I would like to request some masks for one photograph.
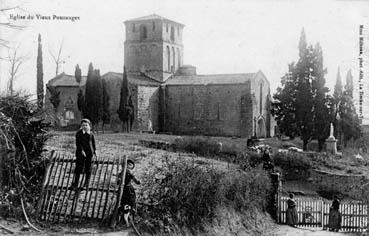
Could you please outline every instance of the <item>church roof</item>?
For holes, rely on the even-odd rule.
[[[219,84],[241,84],[246,82],[254,78],[258,74],[256,73],[244,73],[240,74],[220,74],[198,75],[176,75],[169,79],[165,82],[165,85],[196,85]]]
[[[68,87],[72,87],[85,86],[87,78],[86,76],[82,76],[80,85],[77,82],[74,76],[66,74],[63,72],[52,79],[48,81],[47,85],[56,87],[59,86]],[[159,82],[146,76],[138,74],[128,74],[128,79],[129,83],[135,84],[138,85],[158,85],[161,83]],[[122,80],[123,76],[123,73],[109,72],[108,72],[101,76],[102,79],[106,79],[108,80],[113,79],[117,79]]]
[[[81,76],[81,82],[82,83],[78,84],[74,76],[66,74],[64,72],[60,74],[49,80],[47,84],[50,86],[55,86],[53,87],[59,86],[76,87],[80,86],[84,86],[86,83],[87,76]]]
[[[126,22],[139,21],[154,20],[169,21],[177,24],[180,25],[185,26],[182,24],[174,21],[158,15],[156,14],[151,14],[153,15],[149,15],[145,16],[132,19],[125,21]]]
[[[146,76],[139,74],[128,74],[128,79],[129,83],[137,85],[160,85],[160,82]],[[122,80],[123,78],[123,73],[110,72],[103,74],[101,78],[107,80],[113,79],[117,79]]]

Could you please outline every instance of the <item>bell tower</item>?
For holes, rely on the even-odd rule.
[[[178,70],[179,67],[183,65],[183,47],[182,38],[184,25],[154,14],[152,15],[146,16],[126,21],[125,22],[126,39],[124,45],[124,55],[125,65],[128,73],[135,73],[144,72],[160,81],[164,81]]]

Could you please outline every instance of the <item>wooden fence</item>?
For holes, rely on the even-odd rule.
[[[81,175],[79,183],[80,191],[76,191],[71,187],[74,176],[75,160],[74,154],[59,153],[52,151],[50,158],[50,163],[48,164],[44,178],[42,190],[38,203],[38,217],[42,220],[52,222],[57,222],[87,219],[98,219],[102,220],[111,215],[117,199],[118,187],[118,175],[122,170],[122,159],[117,157],[111,158],[107,161],[100,157],[94,157],[92,162],[90,182],[88,189],[81,187],[84,182],[85,175]]]
[[[321,228],[328,229],[329,211],[331,203],[321,198],[307,198],[299,197],[295,199],[297,204],[298,220],[298,226],[305,227],[317,227]],[[340,211],[342,216],[341,227],[341,231],[346,232],[360,232],[364,231],[367,227],[368,221],[368,205],[364,204],[360,202],[341,202],[340,207]],[[278,219],[279,223],[286,223],[286,219],[287,201],[288,197],[283,196],[279,197],[278,206]]]

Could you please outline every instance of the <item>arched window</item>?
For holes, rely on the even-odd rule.
[[[175,29],[173,25],[171,28],[170,37],[171,41],[174,41],[175,39]]]
[[[260,87],[260,114],[262,114],[262,110],[263,106],[262,96],[263,94],[262,93],[263,85],[261,82]]]
[[[173,67],[171,71],[174,72],[175,70],[175,64],[176,66],[175,61],[175,50],[173,46],[172,49],[172,65]]]
[[[132,27],[132,32],[135,32],[135,24],[133,22]]]
[[[170,49],[168,45],[167,48],[167,71],[170,71],[171,63],[170,62],[171,58],[170,53]]]
[[[140,40],[143,40],[147,38],[147,29],[145,25],[141,25],[140,28]]]
[[[179,48],[177,48],[177,64],[178,64],[177,68],[179,68],[181,65],[181,57]]]
[[[155,22],[152,22],[152,30],[155,31]]]

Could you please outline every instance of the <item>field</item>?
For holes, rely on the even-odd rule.
[[[227,155],[246,151],[246,139],[227,137],[198,137],[222,143],[222,151],[223,157],[219,158],[213,155],[207,156],[200,156],[193,153],[183,152],[176,152],[144,147],[139,144],[139,140],[146,140],[173,143],[179,136],[156,134],[143,134],[134,132],[129,134],[121,133],[108,133],[104,134],[100,133],[95,135],[97,150],[97,156],[106,159],[120,158],[125,155],[136,162],[136,166],[134,173],[139,180],[154,168],[160,167],[166,159],[179,160],[186,160],[197,165],[204,166],[209,166],[216,169],[224,171],[234,171],[237,167],[233,162],[232,158],[227,162]],[[312,160],[315,168],[329,170],[335,172],[350,174],[361,173],[368,173],[366,166],[367,161],[364,153],[364,160],[358,160],[352,156],[355,151],[350,150],[351,154],[347,152],[339,158],[327,155],[324,160]],[[44,155],[47,157],[53,149],[65,155],[74,156],[75,146],[74,132],[53,132],[45,147],[46,151]],[[249,229],[253,232],[258,232],[257,235],[266,235],[270,233],[273,235],[284,235],[284,233],[273,234],[274,231],[283,228],[274,224],[270,217],[257,212],[248,224],[255,225]],[[229,217],[233,218],[225,223],[218,219],[218,226],[208,226],[208,231],[212,230],[213,235],[225,233],[222,229],[226,227],[232,228],[236,227],[239,230],[246,230],[238,224],[244,224],[245,215],[241,215],[233,211],[226,210],[225,212],[217,212],[225,219]],[[60,233],[95,232],[93,233],[106,232],[106,229],[98,229],[91,225],[85,227],[66,225],[49,225],[46,230]],[[304,192],[305,195],[317,195],[315,188],[307,183],[296,181],[283,182],[284,191]],[[276,151],[292,141],[283,141],[274,139],[265,139],[264,143],[270,145],[275,153]],[[135,185],[138,199],[138,205],[147,203],[142,201],[144,192],[141,185]],[[293,144],[299,147],[300,143],[299,140],[294,140]],[[16,226],[18,230],[22,227]]]

